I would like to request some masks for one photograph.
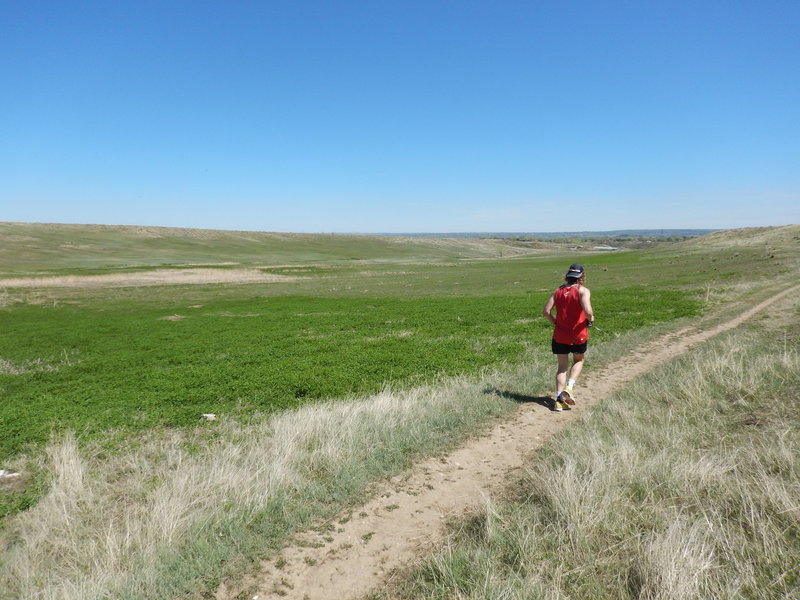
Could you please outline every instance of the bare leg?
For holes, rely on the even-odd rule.
[[[584,354],[573,354],[573,364],[569,372],[569,379],[577,380],[582,370],[584,357]]]
[[[569,354],[556,354],[557,362],[558,360],[556,378],[556,399],[561,392],[562,392],[566,385],[567,377],[567,372],[569,369]]]

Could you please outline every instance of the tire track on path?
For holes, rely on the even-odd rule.
[[[420,462],[407,473],[392,479],[371,501],[335,522],[335,531],[308,531],[299,535],[303,545],[287,547],[272,560],[263,562],[258,573],[248,576],[234,586],[221,585],[214,597],[218,600],[232,600],[257,596],[258,600],[356,600],[381,586],[395,569],[404,567],[431,550],[444,539],[446,520],[475,509],[492,493],[502,490],[511,474],[525,465],[525,458],[592,406],[608,397],[611,393],[659,365],[720,334],[737,327],[778,300],[800,289],[797,285],[774,295],[727,321],[707,329],[692,325],[666,335],[637,349],[635,359],[627,356],[599,371],[587,370],[582,377],[578,405],[573,410],[560,413],[552,412],[537,402],[526,402],[509,418],[500,422],[481,438],[471,440],[449,454]]]

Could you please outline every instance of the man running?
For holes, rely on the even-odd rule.
[[[585,274],[583,266],[577,263],[571,265],[565,276],[566,283],[555,290],[543,308],[543,315],[555,325],[552,343],[552,352],[557,358],[556,389],[555,399],[551,401],[550,408],[555,411],[561,411],[575,404],[574,385],[581,372],[589,336],[589,329],[594,319],[593,311],[590,300],[590,290],[584,286]],[[571,369],[569,365],[569,354],[574,355]]]

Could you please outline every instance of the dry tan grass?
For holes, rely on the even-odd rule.
[[[0,292],[0,308],[23,302],[21,298],[9,294],[5,292]]]
[[[75,351],[68,353],[65,351],[59,358],[41,358],[17,362],[6,359],[0,358],[0,374],[15,375],[38,372],[55,371],[67,366],[80,362]]]
[[[707,522],[700,520],[688,522],[684,519],[679,518],[663,531],[652,534],[646,541],[641,551],[640,574],[644,582],[639,597],[645,600],[692,600],[702,596],[704,580],[709,577],[710,572],[717,567]]]
[[[260,424],[245,426],[223,419],[213,423],[219,439],[211,445],[186,439],[186,434],[169,432],[142,443],[135,452],[125,452],[109,457],[101,448],[80,450],[71,435],[50,445],[47,454],[52,483],[49,492],[31,509],[14,517],[8,528],[11,536],[4,544],[3,571],[11,598],[44,600],[82,600],[124,596],[124,590],[147,589],[157,580],[163,553],[186,545],[190,532],[198,527],[210,528],[230,517],[230,510],[242,515],[251,514],[286,494],[302,497],[306,488],[314,488],[321,473],[333,473],[342,468],[368,469],[363,465],[375,447],[392,447],[388,440],[426,438],[432,435],[431,423],[464,412],[466,392],[481,402],[487,402],[479,384],[453,379],[446,385],[395,392],[388,389],[373,397],[307,406],[278,415]]]
[[[771,245],[775,247],[797,247],[800,243],[800,224],[794,224],[785,226],[744,228],[727,230],[711,233],[683,243],[687,246],[722,247]]]
[[[364,338],[365,341],[377,341],[389,338],[396,337],[402,338],[414,335],[414,331],[404,330],[379,336],[369,337]]]
[[[247,283],[266,283],[296,281],[298,277],[265,273],[256,269],[219,269],[187,268],[185,269],[166,269],[125,273],[79,276],[81,275],[39,277],[21,277],[0,279],[0,286],[12,288],[89,287],[127,287],[226,283],[230,284]]]

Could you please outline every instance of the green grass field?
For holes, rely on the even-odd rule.
[[[201,413],[249,414],[293,407],[309,401],[378,391],[385,382],[403,385],[434,380],[437,376],[467,373],[502,362],[519,363],[529,352],[544,349],[552,327],[537,315],[548,296],[542,292],[515,296],[404,299],[388,298],[323,298],[307,296],[282,296],[211,302],[199,308],[172,305],[157,309],[126,301],[108,302],[101,308],[22,305],[0,314],[0,355],[18,371],[0,375],[4,400],[0,413],[5,433],[0,444],[0,457],[11,456],[29,444],[42,445],[52,432],[70,430],[89,436],[106,430],[195,425]],[[603,331],[622,333],[654,322],[697,314],[702,302],[684,293],[666,290],[645,293],[639,288],[623,288],[613,297],[598,296],[596,311],[603,316]],[[186,317],[175,321],[163,318],[179,313]],[[609,333],[596,333],[600,340]]]

